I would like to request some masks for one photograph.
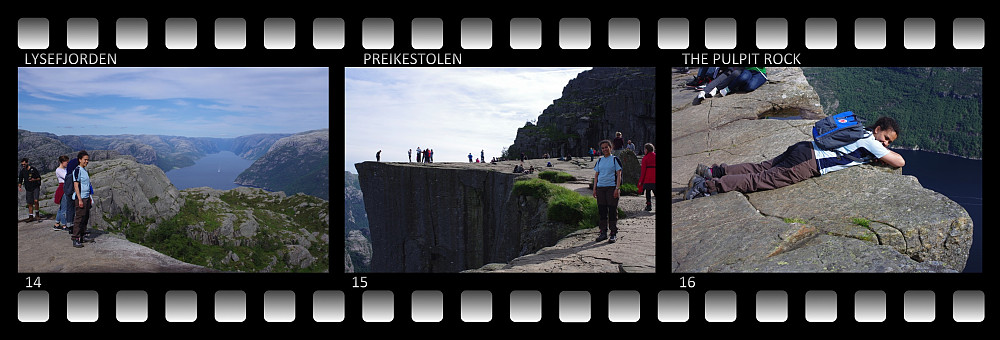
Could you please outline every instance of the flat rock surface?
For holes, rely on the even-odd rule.
[[[31,222],[19,222],[17,230],[18,240],[18,273],[140,273],[145,272],[158,273],[181,272],[217,272],[207,268],[182,262],[143,246],[131,242],[117,235],[102,232],[98,230],[91,230],[95,241],[84,243],[84,248],[73,248],[69,233],[62,231],[54,231],[52,227],[55,221],[51,218],[46,220]]]

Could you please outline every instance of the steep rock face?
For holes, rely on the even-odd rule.
[[[504,262],[555,242],[555,236],[543,241],[550,233],[536,230],[540,221],[538,200],[530,201],[524,197],[512,194],[515,178],[521,175],[471,167],[467,165],[445,163],[426,165],[395,163],[362,162],[356,165],[368,215],[372,244],[371,270],[375,272],[454,272],[479,267],[490,262]]]
[[[345,272],[366,272],[370,266],[371,256],[371,246],[369,224],[367,214],[365,210],[363,194],[358,181],[357,175],[345,171],[344,209],[345,254],[348,259],[345,263]],[[357,260],[357,264],[353,263],[352,259]]]
[[[242,158],[254,160],[264,155],[274,143],[283,138],[290,136],[289,134],[254,134],[235,138],[231,143],[231,151]]]
[[[267,152],[236,178],[235,183],[242,185],[258,187],[273,191],[283,191],[289,194],[303,193],[325,199],[329,199],[329,129],[323,129],[304,132],[279,139],[270,148]]]
[[[813,117],[822,110],[817,96],[797,68],[769,68],[769,82],[753,92],[708,99],[699,105],[691,105],[695,93],[683,87],[690,75],[678,75],[673,78],[673,93],[671,173],[673,191],[672,218],[672,272],[955,272],[964,268],[972,238],[972,224],[967,212],[948,198],[922,187],[914,177],[900,175],[898,169],[886,172],[884,168],[865,165],[839,171],[775,190],[744,194],[734,192],[687,201],[679,200],[697,164],[760,162],[771,159],[794,143],[811,139],[810,131],[815,119],[776,120],[756,118],[769,112],[792,111],[804,117]]]
[[[576,157],[587,155],[591,147],[597,148],[599,140],[615,138],[615,132],[622,132],[624,140],[632,140],[638,147],[648,142],[656,145],[656,123],[655,68],[608,68],[598,67],[591,70],[582,72],[567,84],[560,98],[542,112],[535,124],[528,123],[525,127],[519,128],[514,143],[507,149],[511,157],[519,157],[522,151],[532,158],[538,158],[547,153],[553,157],[567,155]]]
[[[39,173],[44,173],[53,171],[59,166],[58,157],[65,154],[69,157],[76,157],[73,153],[73,149],[55,138],[55,135],[47,133],[39,133],[18,129],[18,163],[23,158],[28,158],[31,165],[38,169]]]

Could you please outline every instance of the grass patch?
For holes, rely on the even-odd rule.
[[[592,197],[583,195],[541,179],[533,179],[516,181],[514,187],[514,194],[525,196],[531,196],[542,199],[546,199],[548,203],[547,218],[551,221],[560,222],[578,229],[588,228],[596,226],[599,218],[596,199]],[[617,211],[619,219],[625,217],[624,211],[618,207]]]
[[[804,220],[799,218],[783,218],[782,220],[786,223],[792,224],[791,223],[807,224],[807,221]]]
[[[546,180],[552,183],[561,183],[570,181],[575,180],[575,177],[569,174],[564,172],[554,171],[543,171],[539,173],[538,177]]]
[[[866,228],[869,228],[870,222],[869,220],[862,218],[852,218],[852,223]]]
[[[637,195],[639,194],[638,190],[637,185],[632,184],[628,183],[625,183],[620,185],[620,194],[623,195]]]

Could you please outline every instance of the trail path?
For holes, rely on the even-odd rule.
[[[544,248],[534,253],[516,258],[506,265],[490,265],[475,271],[492,272],[636,272],[655,273],[656,261],[656,219],[656,197],[652,197],[653,211],[645,211],[645,196],[621,196],[618,206],[625,212],[626,217],[618,220],[618,241],[612,244],[606,241],[594,242],[600,232],[597,227],[577,231],[565,237],[553,246]],[[594,176],[593,168],[596,161],[591,162],[589,157],[560,162],[556,158],[527,160],[524,166],[528,168],[534,166],[537,171],[552,170],[567,172],[578,180],[558,184],[588,197],[592,197],[592,190],[588,187]],[[503,171],[511,171],[518,161],[506,161],[496,165],[486,165],[497,167]],[[545,167],[547,161],[553,163],[552,169]]]

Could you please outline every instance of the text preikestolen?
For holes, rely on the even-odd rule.
[[[363,62],[366,65],[461,65],[463,56],[459,53],[364,53]]]

